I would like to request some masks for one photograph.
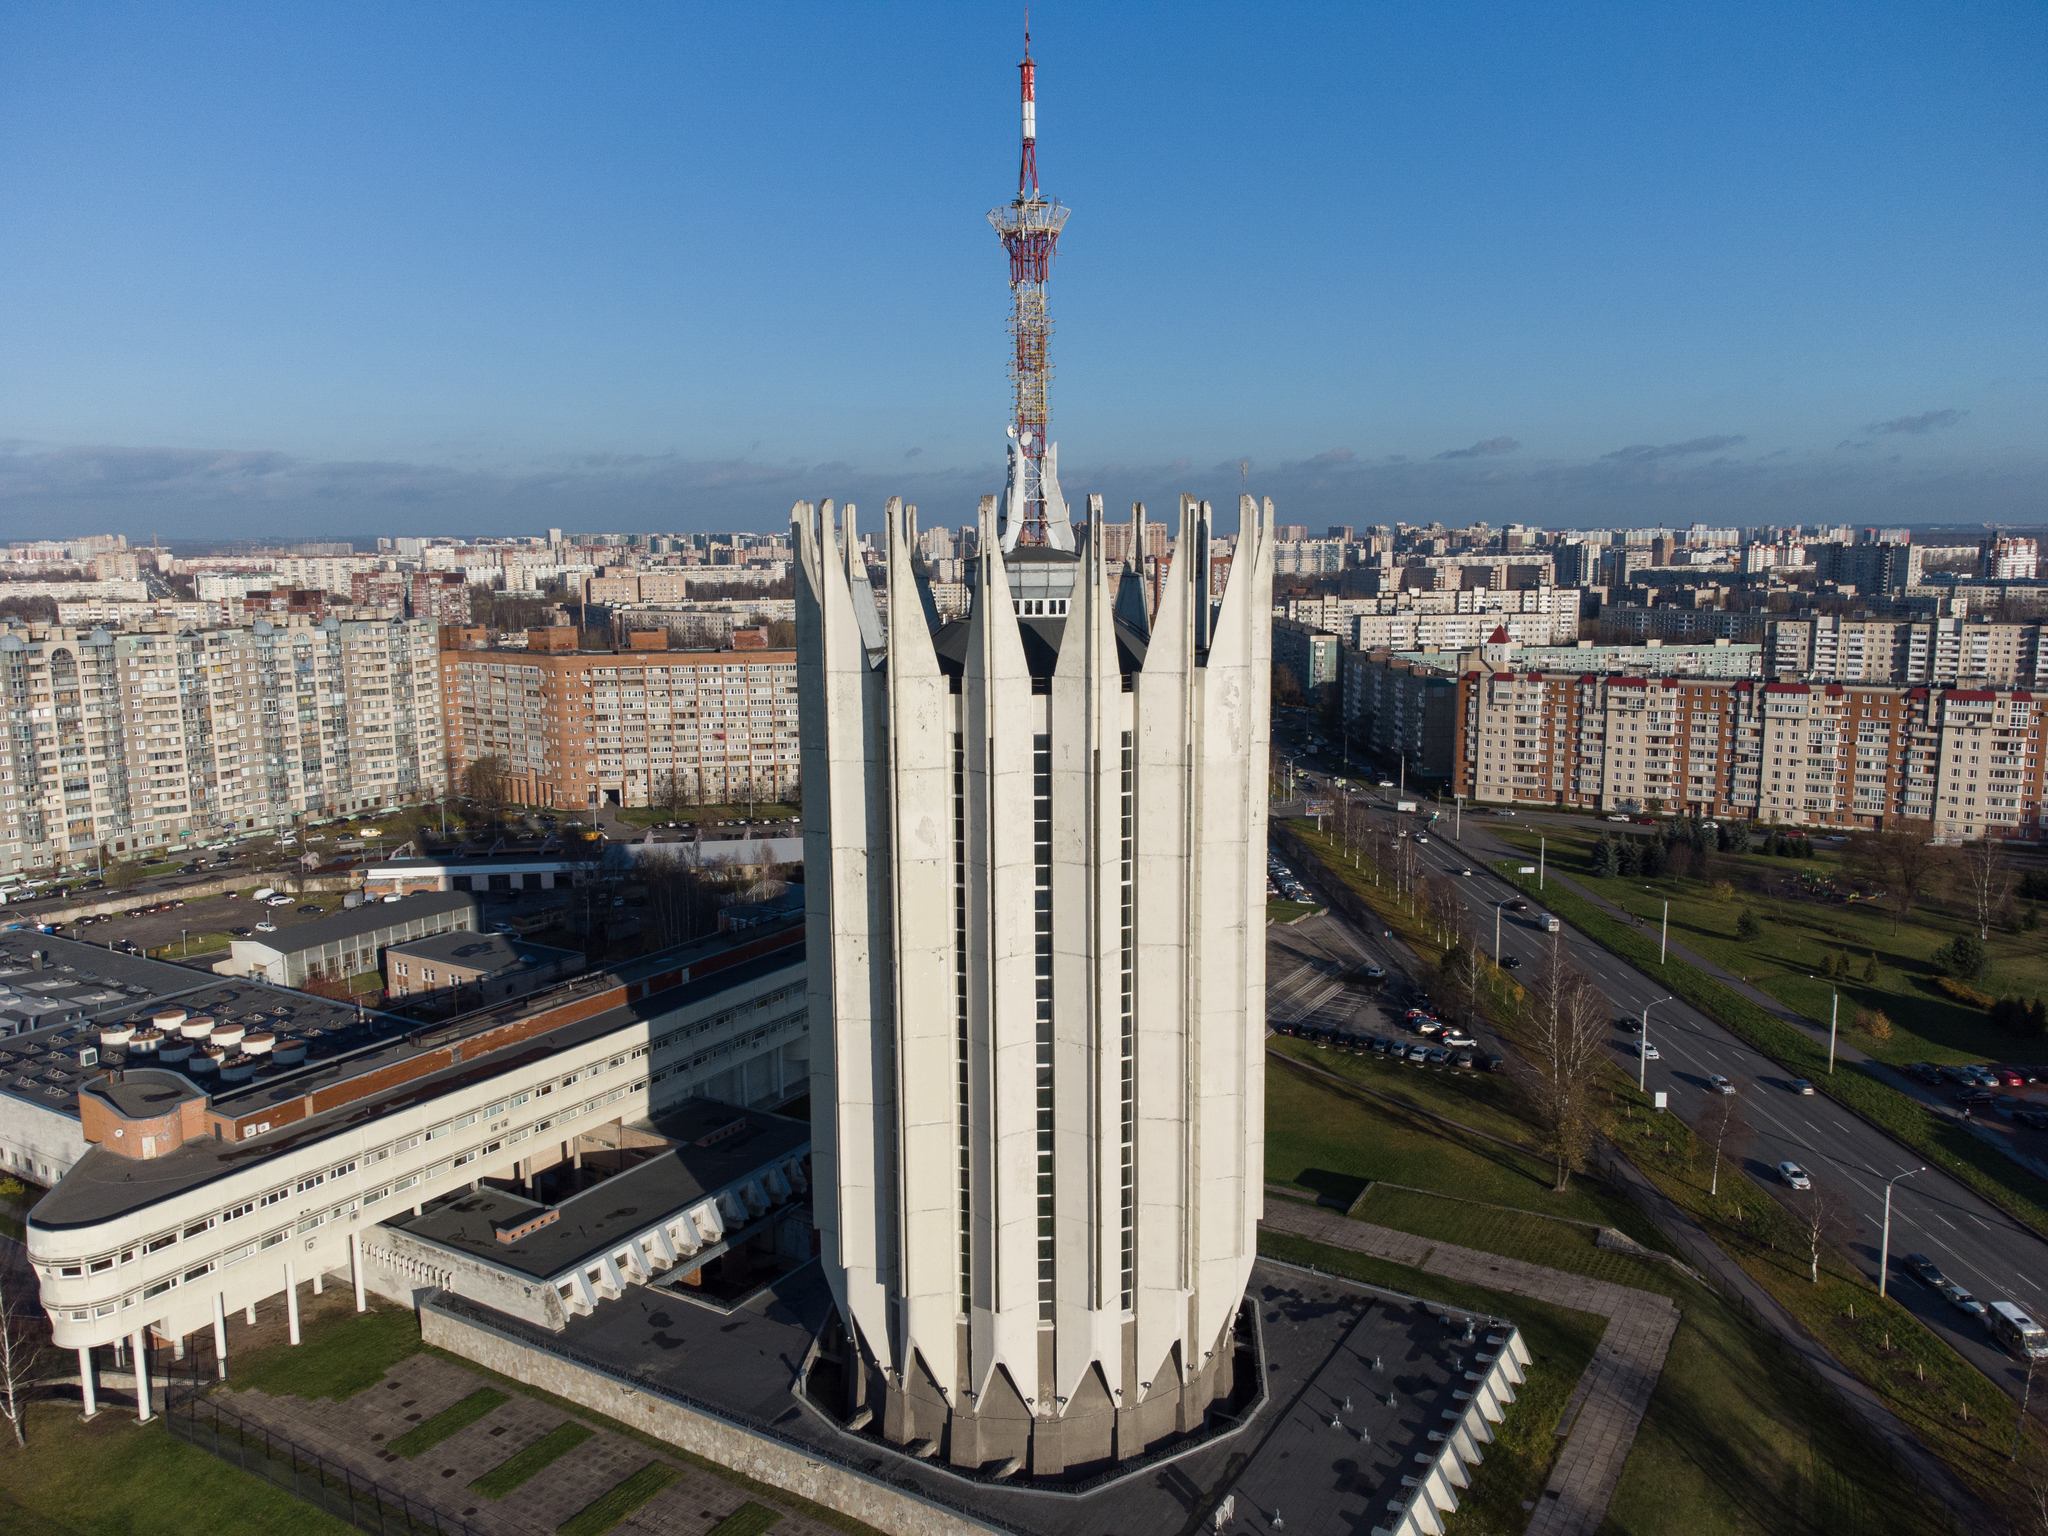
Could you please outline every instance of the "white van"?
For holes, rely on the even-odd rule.
[[[258,902],[263,902],[276,895],[276,889],[269,887],[263,887],[254,891],[251,899]]]
[[[2048,1333],[2017,1305],[2009,1301],[1993,1301],[1985,1318],[1990,1330],[2011,1353],[2026,1359],[2048,1359]]]
[[[1543,931],[1547,933],[1557,933],[1561,931],[1561,922],[1557,917],[1551,914],[1546,913],[1541,915],[1541,923]]]

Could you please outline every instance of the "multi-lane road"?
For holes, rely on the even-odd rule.
[[[1543,933],[1534,904],[1528,912],[1501,912],[1501,951],[1533,972],[1553,941],[1566,944],[1572,962],[1599,982],[1618,1016],[1649,1011],[1649,1036],[1660,1056],[1647,1064],[1645,1087],[1668,1094],[1669,1111],[1695,1123],[1711,1101],[1710,1073],[1735,1082],[1752,1133],[1742,1161],[1748,1174],[1781,1199],[1791,1193],[1775,1172],[1779,1161],[1796,1162],[1837,1199],[1843,1216],[1845,1250],[1876,1283],[1885,1180],[1920,1166],[1921,1158],[1825,1096],[1793,1093],[1789,1072],[1570,926],[1555,940]],[[1903,1252],[1922,1252],[1981,1301],[2011,1300],[2037,1317],[2048,1316],[2048,1243],[1937,1169],[1931,1167],[1895,1185],[1891,1214],[1889,1290],[1897,1299],[1992,1378],[2019,1396],[2025,1383],[2025,1368],[1996,1344],[1979,1321],[1907,1275],[1897,1262]],[[1527,858],[1489,834],[1482,819],[1466,814],[1460,841],[1450,839],[1452,816],[1442,816],[1419,851],[1432,875],[1448,875],[1462,887],[1482,947],[1492,950],[1495,907],[1524,895],[1486,867],[1492,860]],[[1323,920],[1345,936],[1322,935],[1324,943],[1350,943],[1385,966],[1413,958],[1383,953],[1377,936],[1365,939],[1333,916]],[[1616,1028],[1609,1044],[1615,1058],[1632,1077],[1638,1073],[1637,1036]],[[1394,812],[1390,793],[1368,791],[1377,815],[1417,831],[1428,818]]]

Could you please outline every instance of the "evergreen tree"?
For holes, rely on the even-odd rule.
[[[1603,832],[1597,841],[1592,856],[1593,874],[1603,878],[1615,878],[1621,873],[1620,856],[1616,843]]]
[[[1643,845],[1640,855],[1640,872],[1644,877],[1655,878],[1664,872],[1666,856],[1664,846],[1656,840],[1650,840]]]
[[[1635,839],[1622,839],[1619,845],[1619,874],[1625,877],[1634,877],[1640,873],[1641,865],[1638,845]]]
[[[1867,983],[1875,983],[1878,978],[1878,961],[1875,951],[1872,949],[1862,971],[1862,980]]]
[[[1747,943],[1760,937],[1763,930],[1761,922],[1750,909],[1744,908],[1738,917],[1737,928],[1738,937]]]

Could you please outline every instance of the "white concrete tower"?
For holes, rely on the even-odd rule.
[[[857,1425],[965,1468],[1015,1462],[1026,1477],[1074,1475],[1192,1431],[1238,1387],[1238,1320],[1262,1207],[1265,859],[1273,506],[1245,499],[1226,591],[1210,598],[1209,505],[1184,497],[1173,559],[1149,627],[1140,604],[1115,602],[1124,571],[1104,561],[1098,496],[1074,551],[1029,544],[1003,551],[994,496],[982,500],[971,618],[938,625],[913,550],[915,509],[888,503],[888,633],[831,502],[795,507],[811,1004],[816,1210],[826,1268],[848,1336],[813,1379],[813,1398]]]

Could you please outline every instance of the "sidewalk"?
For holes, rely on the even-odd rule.
[[[1526,1529],[1527,1536],[1591,1536],[1601,1525],[1679,1321],[1678,1307],[1664,1296],[1352,1220],[1328,1210],[1288,1200],[1270,1200],[1262,1224],[1271,1229],[1411,1267],[1435,1275],[1607,1317],[1609,1323],[1556,1428],[1567,1439]]]

